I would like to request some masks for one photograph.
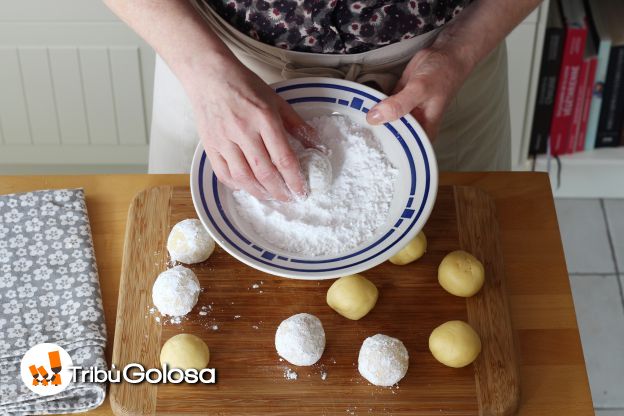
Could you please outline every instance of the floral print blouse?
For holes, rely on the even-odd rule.
[[[347,54],[364,52],[425,33],[443,25],[457,15],[472,0],[205,0],[227,21],[240,31],[264,43],[290,50],[330,54]]]

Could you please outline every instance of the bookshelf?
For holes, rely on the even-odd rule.
[[[559,165],[554,159],[544,155],[539,155],[534,162],[528,154],[535,105],[535,101],[541,61],[548,7],[548,0],[542,4],[539,10],[539,18],[537,22],[530,77],[526,95],[526,109],[523,114],[522,126],[514,129],[513,118],[513,101],[512,105],[512,143],[515,150],[512,154],[512,169],[524,171],[535,169],[536,171],[549,172],[553,192],[556,197],[587,198],[624,198],[624,147],[603,148],[559,156]],[[514,84],[513,75],[510,69],[510,84]],[[510,92],[513,100],[513,89],[510,85]]]
[[[535,101],[545,32],[549,0],[546,0],[517,27],[512,32],[506,39],[508,52],[508,68],[512,143],[511,149],[512,170],[526,170],[527,155],[533,118]]]
[[[548,159],[545,155],[539,156],[536,161],[536,171],[549,172],[553,192],[556,197],[585,198],[624,198],[624,147],[594,149],[589,151],[560,156],[561,171],[558,176],[556,162],[551,158],[550,163],[550,171]],[[531,170],[532,161],[527,160],[523,170]]]

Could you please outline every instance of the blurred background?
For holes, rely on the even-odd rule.
[[[624,199],[624,122],[624,3],[620,0],[547,0],[507,37],[512,137],[512,169],[549,171],[553,188],[595,406],[600,416],[624,415]],[[121,22],[98,0],[0,0],[0,175],[45,174],[147,173],[154,62],[154,51]],[[567,106],[573,112],[564,118],[557,110]],[[586,45],[574,54],[573,43]],[[562,98],[561,91],[572,91]]]
[[[154,51],[113,15],[100,0],[26,0],[20,1],[0,0],[0,126],[0,173],[78,173],[101,172],[146,172],[147,150],[151,117],[151,100],[153,84]],[[533,12],[509,37],[509,67],[513,137],[513,164],[518,170],[529,167],[527,134],[531,131],[529,114],[535,100],[535,88],[531,86],[533,78],[537,78],[547,15],[545,8]]]

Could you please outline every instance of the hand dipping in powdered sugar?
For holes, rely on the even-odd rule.
[[[307,122],[318,132],[317,149],[303,147],[301,142],[292,139],[290,144],[297,155],[310,192],[307,198],[296,199],[288,203],[260,200],[242,190],[233,192],[234,206],[241,227],[246,231],[247,237],[261,245],[286,253],[314,257],[344,253],[377,236],[381,228],[387,223],[390,207],[393,200],[398,172],[386,155],[381,145],[370,129],[358,125],[341,115],[315,117]]]

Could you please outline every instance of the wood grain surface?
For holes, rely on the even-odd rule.
[[[465,185],[485,190],[496,203],[508,296],[514,332],[519,356],[521,393],[518,416],[590,416],[594,413],[578,330],[553,199],[547,175],[542,173],[510,172],[488,173],[453,173],[445,172],[440,175],[440,185]],[[43,189],[84,188],[87,202],[97,261],[108,334],[107,361],[111,363],[124,240],[129,207],[136,194],[147,188],[166,185],[175,186],[188,186],[189,175],[137,175],[0,176],[0,194],[31,191]],[[108,397],[103,405],[87,414],[90,416],[109,416],[113,414]]]
[[[162,326],[154,319],[145,319],[152,305],[151,286],[146,285],[146,279],[153,283],[154,278],[162,271],[167,262],[166,243],[169,227],[169,208],[171,197],[171,187],[156,187],[142,192],[136,196],[131,205],[128,215],[128,222],[131,226],[127,227],[125,239],[130,244],[125,244],[122,265],[123,270],[119,296],[123,301],[118,304],[116,325],[118,329],[113,349],[114,362],[120,370],[129,363],[149,364],[149,368],[158,367],[160,350],[159,343]],[[137,384],[127,384],[111,386],[111,392],[116,398],[110,402],[116,415],[141,414],[153,414],[156,403],[156,387],[146,382]]]
[[[506,415],[514,413],[518,398],[518,378],[503,276],[494,205],[486,194],[470,188],[440,187],[435,209],[425,228],[429,244],[427,254],[419,261],[403,267],[385,263],[364,273],[380,289],[380,298],[374,310],[360,321],[350,321],[333,312],[325,303],[325,294],[332,281],[308,281],[279,278],[262,273],[241,263],[219,248],[206,263],[191,266],[200,280],[203,289],[196,307],[179,324],[151,312],[150,289],[158,273],[167,267],[165,241],[169,231],[179,220],[196,217],[188,188],[158,187],[143,192],[134,199],[129,215],[112,362],[119,367],[136,361],[147,367],[157,367],[160,348],[167,339],[179,333],[192,333],[203,339],[211,349],[211,365],[218,369],[217,385],[165,384],[119,384],[111,386],[111,403],[116,414],[322,415],[364,414],[413,415],[453,414],[458,415]],[[327,336],[327,347],[321,360],[313,367],[297,367],[280,360],[274,349],[274,330],[284,318],[299,312],[313,313],[322,320]],[[410,353],[410,369],[397,388],[381,388],[370,385],[357,372],[357,357],[362,340],[378,332],[402,339]],[[475,365],[460,369],[447,368],[434,360],[427,348],[428,335],[437,325],[452,319],[469,320],[482,335],[484,348]],[[459,248],[471,251],[485,262],[488,278],[483,291],[468,301],[448,294],[437,284],[437,266],[445,254]],[[284,373],[290,369],[298,374],[296,380],[288,380]]]
[[[484,191],[471,187],[454,187],[455,200],[460,248],[471,253],[483,263],[486,277],[483,287],[477,295],[466,299],[467,307],[468,321],[481,337],[482,345],[482,353],[474,363],[477,396],[481,415],[512,415],[518,407],[519,393],[518,367],[511,323],[508,308],[507,294],[504,275],[504,263],[499,243],[499,230],[494,202]]]

